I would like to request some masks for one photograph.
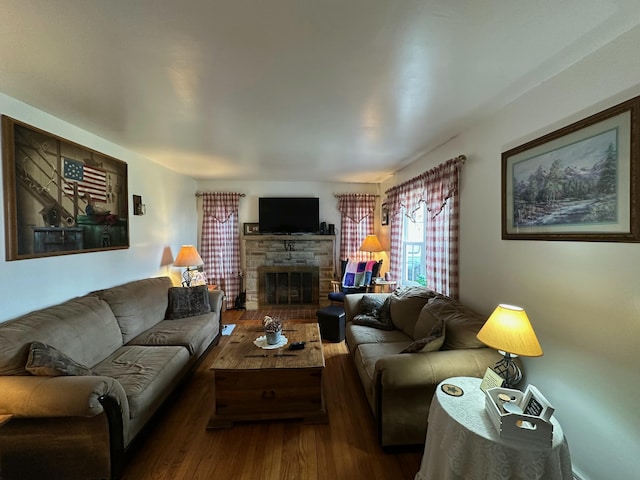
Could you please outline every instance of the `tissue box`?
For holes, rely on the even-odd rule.
[[[550,420],[554,409],[539,391],[533,386],[528,386],[524,393],[518,390],[497,387],[486,390],[486,410],[501,439],[525,442],[542,447],[551,447],[553,436],[553,425]],[[504,408],[505,403],[510,403],[518,407],[522,413],[507,412]],[[511,398],[511,402],[504,402],[498,397],[503,393]]]

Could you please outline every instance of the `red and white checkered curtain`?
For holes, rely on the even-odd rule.
[[[462,156],[450,160],[398,186],[391,188],[386,192],[391,224],[391,272],[394,278],[402,279],[402,252],[403,222],[400,214],[404,213],[411,219],[421,203],[425,203],[427,208],[426,223],[426,265],[427,287],[453,298],[459,298],[459,194],[458,189],[459,171],[466,157]]]
[[[403,224],[402,213],[404,208],[402,204],[402,190],[398,187],[394,187],[386,191],[387,197],[388,213],[390,225],[390,259],[389,272],[392,278],[398,281],[398,285],[400,285],[402,278],[403,259],[402,255],[403,245],[402,241],[403,237]]]
[[[426,204],[427,209],[426,222],[426,271],[427,283],[432,289],[451,297],[457,299],[459,294],[459,272],[458,268],[459,252],[459,196],[458,191],[459,169],[455,159],[446,162],[426,173],[426,189],[427,193]]]
[[[201,255],[204,262],[204,268],[210,283],[217,284],[225,293],[227,301],[227,308],[233,308],[235,299],[240,292],[240,250],[238,212],[240,199],[243,195],[239,193],[220,192],[202,193],[203,203],[203,215],[201,241]]]
[[[374,234],[374,214],[377,195],[371,194],[341,194],[336,196],[338,199],[338,209],[341,213],[340,252],[340,259],[349,259],[353,261],[364,261],[369,259],[369,253],[359,251],[360,246],[367,235]]]

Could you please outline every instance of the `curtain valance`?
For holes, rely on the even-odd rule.
[[[343,216],[347,217],[358,224],[367,217],[373,214],[375,208],[377,195],[373,194],[354,194],[338,194],[334,195],[338,198],[338,210]]]
[[[240,198],[245,195],[241,193],[227,192],[209,192],[200,194],[203,199],[203,216],[210,216],[220,223],[224,223],[227,222],[231,215],[237,212]]]
[[[466,157],[462,155],[451,159],[399,185],[392,187],[386,191],[389,214],[396,217],[404,207],[407,215],[414,221],[414,215],[423,201],[432,217],[438,216],[448,199],[456,192],[458,181],[458,170],[464,164]]]

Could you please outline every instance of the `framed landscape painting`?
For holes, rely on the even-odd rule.
[[[640,105],[640,97],[637,97],[503,153],[502,158],[502,239],[632,242],[640,241],[640,226],[638,220],[639,143],[638,117]]]

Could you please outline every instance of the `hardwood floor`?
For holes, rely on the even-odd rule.
[[[395,454],[384,453],[377,443],[374,420],[367,403],[356,371],[344,343],[323,342],[326,365],[324,380],[325,399],[329,417],[329,424],[305,425],[298,421],[247,422],[226,430],[206,430],[212,407],[212,374],[209,370],[210,363],[219,350],[219,346],[214,348],[200,364],[173,403],[164,411],[155,426],[145,436],[131,455],[125,467],[123,480],[156,480],[209,479],[224,480],[237,479],[338,480],[347,479],[412,480],[419,468],[422,452],[414,451]],[[228,311],[223,313],[223,323],[238,323],[242,312]],[[224,336],[220,342],[227,342],[229,337]]]

